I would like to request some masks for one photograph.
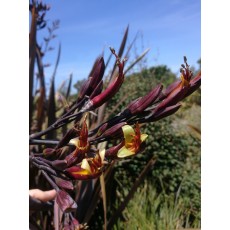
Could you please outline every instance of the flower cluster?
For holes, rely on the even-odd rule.
[[[125,59],[121,61],[114,49],[111,48],[111,52],[115,56],[118,69],[118,74],[103,92],[103,76],[105,69],[105,65],[103,57],[99,57],[96,61],[88,79],[83,85],[75,104],[53,125],[54,129],[60,127],[64,124],[74,121],[74,125],[63,137],[54,148],[46,148],[43,152],[43,156],[35,156],[31,157],[32,163],[44,172],[44,175],[57,192],[56,202],[63,212],[67,213],[77,208],[77,204],[67,191],[73,190],[72,180],[91,180],[99,177],[106,169],[111,162],[121,160],[127,157],[132,157],[144,150],[148,135],[141,132],[141,126],[146,123],[153,122],[168,116],[176,112],[182,106],[179,102],[188,96],[200,87],[201,81],[201,73],[194,77],[185,57],[181,70],[181,79],[170,85],[164,90],[161,84],[152,89],[148,94],[133,101],[122,111],[112,118],[94,128],[89,131],[88,124],[89,122],[87,113],[91,112],[98,108],[105,103],[115,95],[121,87],[124,80],[124,67]],[[109,148],[103,147],[102,149],[98,144],[104,142],[108,142],[113,139],[117,144]],[[37,135],[31,135],[30,141],[36,141],[34,140],[47,132],[43,132]],[[72,220],[71,224],[77,224],[72,217],[68,217]]]

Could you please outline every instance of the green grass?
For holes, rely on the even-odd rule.
[[[145,181],[144,185],[137,191],[134,197],[130,202],[126,209],[124,210],[123,215],[124,220],[119,220],[114,228],[115,230],[122,229],[133,230],[138,229],[145,230],[170,230],[188,228],[200,228],[200,218],[196,217],[194,218],[192,207],[192,205],[188,208],[191,201],[188,198],[180,196],[180,188],[175,196],[174,194],[167,195],[163,192],[158,195],[155,190],[153,185],[149,184],[149,182]]]

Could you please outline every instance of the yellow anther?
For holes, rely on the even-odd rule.
[[[189,81],[185,79],[183,75],[181,73],[181,75],[180,78],[181,76],[182,86],[189,86]]]

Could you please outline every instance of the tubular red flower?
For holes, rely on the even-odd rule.
[[[137,114],[143,111],[149,106],[157,99],[161,92],[163,87],[164,86],[160,84],[155,88],[151,90],[148,94],[143,97],[140,98],[132,102],[127,106],[127,110],[133,115]]]
[[[159,103],[155,110],[155,113],[159,112],[157,111],[161,111],[163,110],[167,107],[168,107],[177,103],[184,98],[185,95],[188,89],[188,87],[184,87],[183,88],[182,83],[180,83],[161,103]]]
[[[92,79],[90,86],[93,91],[96,87],[101,81],[103,77],[105,68],[104,58],[102,57],[98,57],[100,58],[97,58],[92,69],[91,73],[89,75]]]
[[[107,129],[101,136],[102,137],[108,137],[112,138],[118,136],[118,135],[122,135],[122,126],[126,125],[128,123],[124,122],[120,122],[122,123],[119,123]]]
[[[145,120],[147,121],[145,122],[151,122],[156,121],[171,115],[178,111],[178,110],[181,106],[181,104],[177,104],[172,106],[167,107],[162,110],[158,111],[157,112],[153,111],[153,114]]]
[[[124,76],[123,72],[124,66],[124,59],[121,63],[120,61],[114,50],[114,49],[111,48],[111,52],[116,56],[118,68],[119,68],[119,71],[118,75],[114,81],[101,93],[93,98],[84,106],[82,110],[84,111],[88,111],[92,109],[95,109],[99,107],[114,96],[117,93],[121,86],[124,80]]]
[[[174,82],[167,87],[164,91],[162,91],[159,97],[159,100],[162,100],[166,98],[172,91],[178,87],[181,82],[179,79],[178,81]]]
[[[124,80],[124,76],[123,71],[124,63],[122,63],[118,62],[119,72],[119,74],[113,82],[109,85],[107,89],[106,89],[100,94],[92,99],[92,108],[97,108],[103,104],[111,98],[117,93],[121,86]]]
[[[120,149],[125,145],[125,141],[123,141],[117,145],[112,147],[108,149],[106,149],[105,156],[106,158],[111,160],[116,159],[118,159],[117,154]]]
[[[90,78],[86,80],[85,80],[82,86],[78,96],[78,103],[86,94],[87,96],[87,91],[89,90],[90,82],[91,82],[91,78]]]
[[[87,149],[89,144],[88,141],[88,130],[86,120],[87,117],[85,116],[82,127],[80,131],[79,140],[79,144],[78,142],[77,147],[79,147],[80,149],[84,148],[82,149]]]
[[[92,94],[96,95],[95,88],[97,88],[97,92],[101,86],[100,87],[97,85],[101,84],[102,79],[104,74],[105,66],[103,57],[98,57],[100,58],[97,58],[91,71],[89,75],[89,77],[85,82],[80,92],[78,97],[78,101],[79,101],[85,96],[89,96],[89,98]]]

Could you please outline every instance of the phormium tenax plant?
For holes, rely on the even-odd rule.
[[[118,55],[114,49],[110,47],[111,53],[115,59],[115,67],[110,79],[109,83],[103,84],[103,78],[106,66],[103,56],[97,58],[87,80],[82,85],[77,97],[70,104],[69,93],[60,96],[62,113],[56,118],[54,79],[59,59],[58,57],[51,84],[48,101],[46,101],[44,78],[44,66],[41,61],[44,54],[41,47],[37,45],[36,36],[38,28],[42,29],[46,26],[45,13],[49,8],[44,4],[33,1],[30,5],[30,10],[32,14],[30,36],[30,130],[29,143],[31,148],[29,157],[31,165],[39,170],[41,174],[52,188],[56,190],[57,195],[54,202],[47,205],[53,208],[54,221],[53,225],[57,229],[86,229],[87,215],[89,216],[90,202],[95,203],[95,197],[87,186],[92,185],[92,181],[98,183],[99,178],[104,204],[104,227],[110,230],[116,218],[112,216],[107,222],[106,211],[105,178],[109,173],[110,168],[115,162],[130,159],[138,154],[144,154],[147,137],[155,133],[142,133],[142,126],[159,120],[176,113],[181,106],[180,102],[199,88],[201,84],[201,72],[194,77],[186,58],[184,56],[184,62],[181,66],[181,79],[173,83],[164,89],[162,84],[157,85],[147,94],[134,100],[113,117],[103,120],[103,109],[112,97],[116,95],[125,80],[124,68],[127,58],[121,59],[127,37],[128,27]],[[37,64],[40,82],[39,95],[37,103],[36,119],[32,116],[35,109],[33,92],[35,63]],[[30,199],[31,209],[37,206],[45,208],[47,204],[38,204],[36,200]],[[152,160],[141,176],[140,180],[156,161]],[[82,203],[86,196],[83,192],[84,186],[88,199],[84,207]],[[50,33],[56,29],[57,24],[53,23],[53,29],[49,28]],[[137,187],[141,181],[137,181],[133,187]],[[43,124],[46,122],[46,116],[48,121],[45,129]],[[108,143],[116,143],[113,147]],[[36,126],[32,121],[37,120]],[[99,187],[96,193],[100,191]]]

